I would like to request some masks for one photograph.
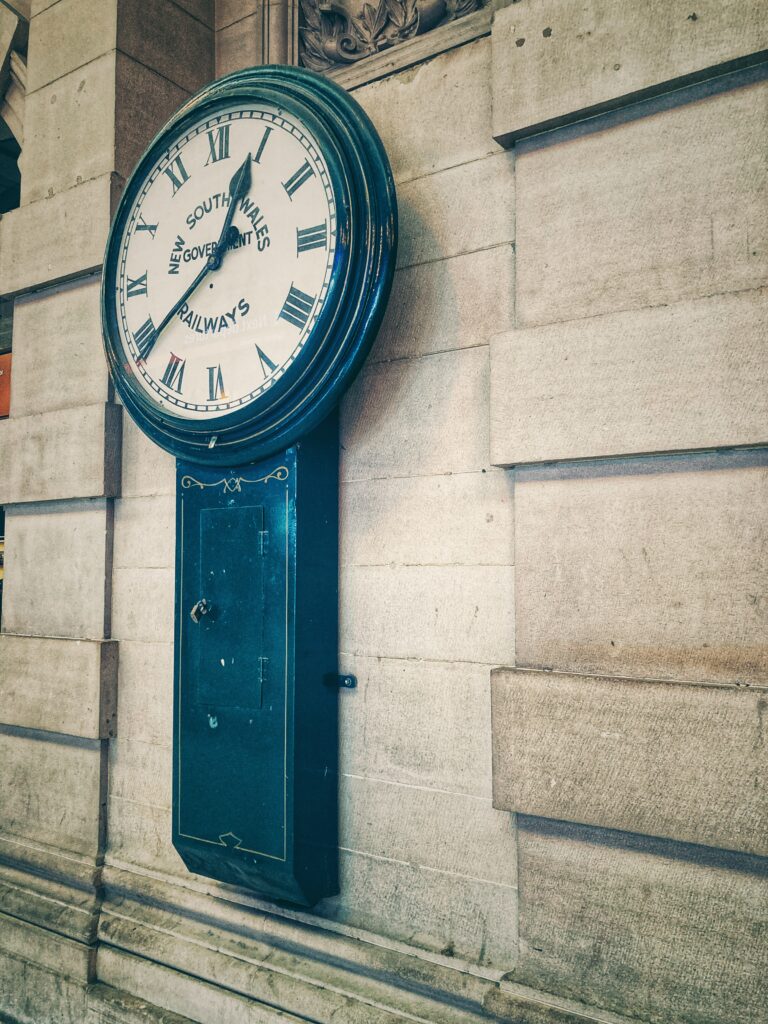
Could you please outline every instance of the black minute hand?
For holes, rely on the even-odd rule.
[[[163,319],[155,330],[151,339],[146,339],[143,346],[142,357],[146,359],[160,334],[210,271],[219,269],[228,240],[232,221],[237,205],[248,192],[251,182],[251,154],[249,153],[245,160],[233,176],[229,186],[230,202],[218,241],[203,267]]]

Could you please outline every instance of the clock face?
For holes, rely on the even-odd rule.
[[[359,369],[376,334],[391,287],[396,246],[396,199],[388,160],[376,131],[356,101],[334,82],[300,67],[269,66],[246,69],[212,83],[186,102],[153,141],[126,184],[107,242],[101,299],[105,349],[115,387],[127,411],[154,441],[177,456],[220,465],[239,465],[285,448],[324,420]]]
[[[337,245],[336,202],[327,163],[313,134],[296,116],[266,103],[239,103],[199,117],[186,125],[149,168],[129,210],[118,243],[114,296],[117,328],[125,366],[149,399],[181,418],[204,421],[253,403],[283,377],[307,344],[328,296]]]

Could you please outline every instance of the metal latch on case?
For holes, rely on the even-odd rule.
[[[195,624],[200,622],[201,617],[209,613],[211,609],[211,605],[205,598],[201,598],[195,603],[190,611],[190,616]]]

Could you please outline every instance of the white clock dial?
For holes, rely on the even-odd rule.
[[[117,325],[126,368],[153,401],[178,416],[199,420],[233,411],[257,399],[279,380],[301,352],[323,307],[329,290],[337,242],[336,207],[328,170],[317,141],[295,117],[263,104],[242,104],[204,117],[183,132],[150,171],[131,206],[119,244],[115,292]],[[233,203],[230,189],[240,168],[251,181],[241,198]],[[231,213],[225,249],[216,245]]]

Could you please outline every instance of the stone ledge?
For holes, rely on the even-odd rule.
[[[492,672],[493,770],[494,806],[509,811],[768,856],[768,742],[764,711],[768,701],[765,692],[734,688],[499,668]]]
[[[31,416],[12,418],[0,422],[0,461],[7,469],[0,479],[0,504],[7,505],[75,498],[114,497],[119,495],[122,407],[111,403],[58,410]]]
[[[768,25],[758,4],[745,4],[739,0],[700,0],[693,11],[687,0],[657,0],[629,7],[607,0],[540,0],[534,4],[514,4],[495,14],[492,32],[493,137],[506,146],[526,136],[568,124],[620,106],[730,70],[768,60]]]
[[[0,715],[4,724],[94,739],[105,739],[116,735],[116,703],[118,642],[0,633]]]
[[[92,947],[2,913],[0,913],[0,951],[56,972],[60,976],[83,982],[88,981],[93,953]]]
[[[659,307],[631,310],[551,325],[514,330],[494,337],[490,350],[491,394],[491,463],[503,465],[761,444],[768,441],[768,369],[765,358],[766,289],[758,289]]]

